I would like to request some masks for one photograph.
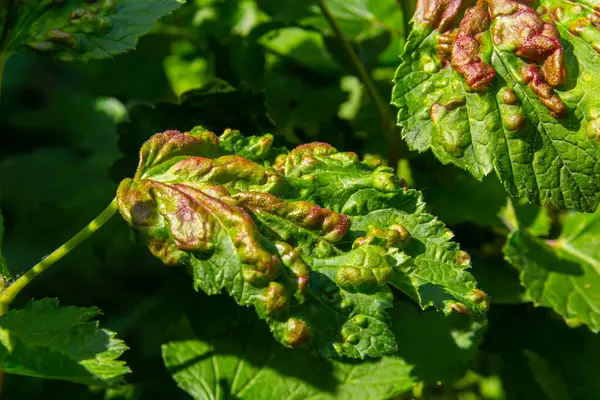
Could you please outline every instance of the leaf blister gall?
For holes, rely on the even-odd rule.
[[[593,94],[600,90],[594,77],[599,73],[600,11],[586,3],[557,0],[543,0],[533,8],[531,3],[512,0],[418,0],[413,27],[396,74],[392,103],[398,107],[398,123],[410,148],[421,152],[430,149],[442,163],[452,163],[471,172],[478,180],[495,170],[511,196],[526,196],[531,202],[590,212],[596,209],[600,201],[600,167],[597,156],[599,142],[595,140],[598,124],[588,111],[598,105]]]
[[[484,62],[480,54],[482,51],[482,37],[489,28],[491,21],[487,11],[482,3],[478,3],[476,6],[468,10],[461,22],[454,40],[451,59],[453,68],[463,76],[470,88],[476,91],[481,91],[487,89],[491,84],[496,75],[496,71],[488,64]]]
[[[317,143],[301,146],[289,152],[271,148],[272,136],[244,138],[238,131],[228,130],[220,137],[198,126],[190,132],[168,131],[156,134],[143,145],[135,178],[122,181],[118,191],[118,204],[122,215],[137,231],[152,253],[168,265],[188,265],[193,272],[196,286],[210,294],[217,293],[224,289],[241,305],[254,306],[258,314],[269,323],[275,337],[285,346],[294,347],[306,346],[324,356],[375,357],[397,349],[386,309],[392,306],[393,296],[389,284],[405,289],[397,280],[407,271],[412,258],[407,254],[419,225],[409,227],[400,221],[383,224],[371,224],[368,230],[357,235],[352,229],[354,221],[365,206],[373,207],[370,201],[359,200],[363,194],[375,201],[380,196],[407,196],[407,202],[415,198],[391,168],[360,161],[356,154],[339,152],[327,143]],[[468,296],[475,282],[469,274],[463,273],[469,285],[458,290],[455,302],[479,308]],[[448,263],[448,268],[457,271],[466,267]],[[442,240],[447,241],[451,235],[445,232]],[[481,310],[474,310],[474,315],[481,316]],[[420,232],[415,240],[424,240]]]

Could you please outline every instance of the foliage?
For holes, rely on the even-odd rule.
[[[597,360],[600,356],[598,278],[598,112],[597,89],[600,6],[594,1],[535,0],[316,0],[312,2],[257,0],[0,0],[0,132],[6,133],[0,149],[0,391],[5,398],[42,399],[306,399],[592,399],[599,396]]]
[[[21,53],[40,52],[62,61],[85,60],[109,57],[134,48],[138,37],[149,32],[157,19],[180,6],[177,0],[154,0],[150,2],[143,2],[136,0],[101,0],[95,1],[73,0],[41,0],[29,1],[17,0],[13,1],[5,0],[3,9],[0,14],[0,24],[3,28],[2,37],[1,58],[13,53]]]
[[[599,302],[598,293],[595,289],[600,283],[599,244],[598,224],[600,220],[597,212],[593,214],[581,214],[569,213],[563,221],[563,229],[557,239],[547,240],[540,239],[526,231],[519,229],[509,235],[504,251],[507,260],[520,271],[521,284],[526,288],[526,298],[535,304],[552,308],[565,319],[567,323],[574,326],[586,324],[596,333],[600,328],[600,318],[598,312]]]
[[[389,167],[375,167],[360,161],[355,153],[342,153],[323,143],[304,144],[289,152],[271,147],[272,135],[244,137],[237,131],[227,130],[219,137],[200,126],[190,132],[168,131],[154,135],[142,146],[139,166],[134,179],[125,179],[119,187],[117,197],[121,214],[139,233],[151,252],[167,265],[186,265],[192,268],[195,286],[210,294],[219,293],[223,288],[242,305],[253,305],[261,316],[267,320],[277,340],[291,348],[309,344],[322,356],[373,357],[395,352],[397,348],[385,309],[391,306],[393,297],[388,282],[425,307],[433,306],[447,313],[454,311],[482,317],[488,305],[486,296],[465,269],[470,257],[449,240],[451,233],[433,217],[423,211],[424,205],[417,191],[402,189],[402,182]]]
[[[92,308],[58,307],[58,302],[54,299],[44,299],[30,304],[19,310],[10,311],[0,317],[0,329],[2,333],[0,357],[5,372],[54,379],[64,379],[81,383],[96,384],[101,383],[110,384],[129,371],[122,361],[115,361],[127,348],[121,340],[115,339],[113,332],[98,329],[97,324],[87,321],[99,314],[98,310]]]
[[[526,196],[533,202],[592,212],[598,205],[598,185],[599,171],[597,159],[600,120],[594,76],[598,73],[598,13],[590,4],[541,0],[538,10],[514,0],[484,0],[474,5],[468,1],[458,1],[450,7],[448,1],[426,0],[420,2],[414,17],[414,24],[396,75],[393,102],[399,107],[398,120],[404,129],[403,135],[412,149],[423,151],[430,148],[441,162],[457,164],[479,179],[495,170],[510,196]]]

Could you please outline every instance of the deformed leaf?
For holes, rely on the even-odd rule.
[[[223,288],[241,305],[254,306],[261,317],[267,320],[275,337],[288,347],[306,346],[325,356],[366,357],[394,352],[397,347],[386,310],[394,303],[389,283],[404,291],[424,308],[431,306],[446,313],[455,312],[482,318],[487,307],[487,295],[476,288],[476,282],[468,272],[469,256],[450,240],[452,235],[436,218],[426,213],[419,193],[405,188],[391,168],[374,166],[368,161],[361,163],[355,153],[343,153],[324,143],[314,143],[301,146],[289,152],[271,148],[272,136],[243,138],[239,132],[227,130],[220,138],[199,126],[190,132],[168,131],[154,135],[142,147],[136,176],[121,183],[117,195],[121,213],[148,245],[150,251],[168,265],[187,265],[193,271],[195,286],[210,294],[220,293]]]
[[[0,366],[4,372],[50,379],[59,379],[94,385],[111,385],[119,382],[124,374],[128,373],[129,369],[124,362],[116,359],[128,348],[121,340],[115,338],[115,333],[98,328],[98,323],[88,321],[100,314],[99,310],[92,308],[59,307],[56,299],[45,299],[32,302],[22,309],[10,311],[0,317]]]
[[[592,214],[571,213],[566,218],[561,235],[555,240],[543,240],[534,236],[525,229],[519,229],[509,236],[504,252],[507,259],[520,273],[521,284],[525,287],[525,294],[527,299],[537,305],[551,308],[563,317],[570,326],[585,324],[594,332],[600,331],[600,250],[600,212]]]
[[[592,3],[557,0],[541,0],[537,9],[516,0],[420,0],[413,19],[414,24],[396,73],[392,102],[399,108],[398,123],[403,129],[403,136],[413,150],[424,151],[430,148],[441,162],[456,164],[480,179],[495,170],[510,196],[525,196],[532,202],[591,212],[595,210],[600,199],[600,166],[597,155],[599,147],[600,117],[596,93],[600,88],[597,77],[600,73],[600,58],[598,45],[600,12]]]
[[[2,50],[7,53],[40,53],[62,61],[83,60],[106,58],[133,49],[137,42],[138,37],[147,33],[151,30],[156,20],[179,7],[181,3],[176,0],[37,0],[30,1],[18,0],[7,2],[4,19],[0,16],[4,34]]]

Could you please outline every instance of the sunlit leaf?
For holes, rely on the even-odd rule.
[[[271,148],[272,136],[246,138],[236,131],[227,130],[220,138],[200,126],[189,132],[167,131],[153,136],[142,148],[136,177],[120,183],[118,198],[121,214],[136,230],[154,255],[168,265],[187,265],[193,272],[196,287],[214,295],[224,289],[241,305],[254,306],[261,317],[267,320],[275,337],[287,347],[307,346],[325,356],[366,357],[394,352],[397,347],[386,310],[392,306],[393,296],[387,283],[397,286],[424,308],[432,306],[446,313],[454,312],[482,317],[488,305],[486,294],[477,289],[475,280],[467,271],[470,257],[449,239],[453,236],[436,218],[426,213],[419,193],[405,188],[392,169],[361,162],[354,153],[343,153],[324,143],[307,144],[290,151]]]
[[[456,164],[480,179],[495,170],[510,196],[525,196],[534,203],[591,212],[596,209],[600,196],[600,165],[597,158],[600,129],[600,111],[596,99],[598,80],[592,78],[600,73],[600,59],[597,46],[599,32],[593,21],[599,20],[598,12],[586,3],[542,0],[536,10],[516,0],[485,0],[474,5],[467,1],[450,2],[442,0],[426,0],[419,3],[413,19],[414,25],[397,71],[392,101],[399,109],[398,122],[403,129],[404,138],[413,150],[424,151],[430,148],[441,162]]]
[[[5,372],[49,379],[59,379],[88,384],[107,385],[118,383],[129,370],[125,363],[116,359],[128,348],[121,340],[115,338],[115,333],[98,328],[98,323],[88,321],[100,314],[99,310],[91,308],[59,307],[56,299],[44,299],[29,304],[22,309],[10,311],[0,317],[0,365]]]

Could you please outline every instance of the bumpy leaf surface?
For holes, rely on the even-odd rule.
[[[49,379],[59,379],[94,385],[110,385],[118,382],[129,370],[123,361],[116,360],[128,347],[120,340],[115,338],[113,332],[98,328],[98,322],[88,322],[99,314],[99,310],[92,308],[59,307],[56,299],[45,299],[28,304],[25,308],[8,312],[0,317],[0,366],[5,372]]]
[[[551,308],[559,314],[571,325],[587,324],[592,331],[597,332],[600,328],[600,211],[592,214],[571,213],[565,220],[562,233],[557,240],[542,240],[521,228],[510,235],[504,250],[505,255],[509,262],[520,271],[521,284],[525,287],[527,299],[537,305]]]
[[[403,136],[412,149],[420,151],[431,149],[441,162],[454,164],[467,170],[479,179],[495,170],[511,196],[527,196],[531,202],[594,212],[600,199],[598,154],[600,133],[600,110],[597,99],[600,84],[596,77],[600,75],[600,8],[597,1],[575,2],[560,0],[541,0],[533,3],[511,0],[420,0],[415,12],[413,29],[410,34],[396,74],[392,102],[399,108],[398,122],[403,128]]]
[[[241,305],[254,306],[261,317],[267,320],[275,337],[288,347],[308,346],[325,356],[365,357],[394,352],[397,348],[385,309],[392,306],[393,296],[388,283],[399,288],[425,308],[431,306],[446,313],[455,312],[482,317],[487,307],[487,295],[476,288],[476,282],[468,272],[469,256],[450,240],[453,235],[436,218],[426,213],[419,193],[405,188],[392,169],[360,162],[355,153],[343,153],[324,143],[314,143],[301,146],[289,152],[271,147],[272,136],[246,137],[228,129],[220,138],[199,126],[190,133],[168,131],[154,135],[141,149],[139,166],[135,178],[123,181],[117,191],[121,213],[147,243],[150,251],[168,265],[188,265],[193,272],[196,287],[212,295],[224,289]]]
[[[179,7],[180,3],[176,0],[33,0],[15,0],[3,3],[5,9],[0,12],[1,33],[0,40],[1,45],[0,49],[1,53],[39,53],[64,61],[97,59],[109,57],[133,49],[139,36],[148,33],[152,28],[156,20]]]

